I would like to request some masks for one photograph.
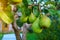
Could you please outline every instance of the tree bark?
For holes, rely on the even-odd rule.
[[[12,23],[12,27],[15,33],[16,39],[17,40],[21,40],[20,33],[18,29],[16,27],[15,29],[14,23]]]
[[[14,22],[12,23],[12,27],[15,33],[16,39],[17,40],[21,40],[20,34],[20,30],[19,32],[16,22],[16,18],[14,14]]]
[[[17,9],[16,6],[17,5],[13,5],[11,6],[12,8],[11,9],[14,14],[14,22],[12,23],[12,27],[15,33],[16,39],[17,40],[21,40],[20,34],[20,30],[19,32],[16,22],[16,16],[15,15],[17,10],[15,9]]]
[[[15,33],[16,39],[17,40],[21,40],[20,34],[20,30],[19,32],[16,22],[16,17],[14,13],[14,22],[12,23],[12,27]]]
[[[22,40],[27,40],[26,37],[27,32],[28,32],[27,28],[28,28],[32,25],[30,24],[25,23],[23,26],[23,33]]]
[[[16,24],[16,19],[14,15],[14,22],[12,23],[12,27],[15,33],[16,39],[17,40],[21,40],[20,34],[20,30],[19,32],[18,28]]]
[[[23,31],[22,40],[26,40],[26,38],[27,29],[26,25],[27,27],[26,22],[23,26]]]

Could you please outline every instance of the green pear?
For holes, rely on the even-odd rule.
[[[28,16],[24,16],[24,15],[20,17],[20,21],[24,23],[27,22]]]
[[[36,20],[36,16],[32,13],[31,14],[29,17],[29,22],[32,23]]]
[[[51,23],[51,22],[50,18],[44,15],[43,14],[40,18],[40,26],[43,27],[50,27]]]
[[[42,30],[39,25],[39,18],[37,18],[34,23],[33,22],[31,29],[32,27],[33,32],[37,33],[41,33],[42,31]]]

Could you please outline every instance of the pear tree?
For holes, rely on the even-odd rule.
[[[60,22],[60,13],[59,15],[60,11],[59,7],[60,9],[59,3],[60,5],[60,1],[58,0],[0,0],[0,18],[7,24],[12,24],[12,27],[16,36],[16,40],[27,40],[26,36],[27,34],[27,32],[35,33],[39,36],[36,37],[40,38],[37,40],[41,40],[39,39],[44,40],[44,39],[47,40],[47,38],[48,36],[52,36],[51,38],[54,38],[52,37],[54,36],[50,35],[50,32],[54,33],[52,32],[54,31],[49,31],[53,29],[54,29],[55,32],[56,27],[58,26],[59,28],[60,24],[59,26]],[[21,28],[23,29],[22,34],[23,34],[21,39],[20,34],[21,31],[18,30],[18,26]],[[46,34],[49,35],[45,38],[46,35],[45,36],[43,36],[45,32],[47,31],[49,34]],[[16,18],[16,13],[18,16]],[[42,35],[43,37],[41,38]],[[18,12],[19,14],[17,14]],[[56,38],[55,40],[57,40]],[[18,18],[18,19],[17,20],[17,18]],[[24,28],[22,28],[22,27],[23,27]],[[58,29],[57,28],[57,30],[58,30]],[[57,31],[56,30],[56,32],[57,32]],[[53,34],[53,35],[54,35],[55,34]],[[53,39],[53,40],[54,40],[55,39]]]

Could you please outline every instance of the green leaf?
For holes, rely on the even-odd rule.
[[[25,15],[28,16],[31,14],[31,9],[26,8],[25,11]]]
[[[39,14],[38,6],[34,6],[33,9],[33,14],[37,17],[38,17],[40,13]]]
[[[60,10],[58,10],[57,13],[60,18]]]
[[[21,11],[22,12],[22,16],[23,15],[29,16],[31,13],[31,9],[30,9],[27,7],[22,3],[23,4],[19,4],[17,5],[18,11]]]
[[[55,15],[57,12],[57,10],[52,9],[48,9],[48,10],[51,15]]]
[[[27,40],[37,40],[38,35],[37,37],[36,33],[27,33],[26,38],[27,36]]]
[[[43,9],[44,14],[45,13],[48,13],[48,9]]]
[[[50,4],[51,8],[54,8],[55,10],[56,6],[54,4]]]
[[[48,1],[44,4],[48,4],[46,5],[50,4],[55,5],[55,2],[53,1]]]
[[[34,3],[30,0],[27,0],[28,4],[28,5],[32,5]]]
[[[27,0],[23,0],[23,3],[26,8],[28,8],[28,4]]]

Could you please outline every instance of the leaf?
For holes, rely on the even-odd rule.
[[[57,14],[60,18],[60,10],[57,10]]]
[[[31,13],[31,9],[30,9],[27,7],[22,3],[23,4],[19,4],[17,5],[18,11],[21,11],[22,12],[22,16],[23,15],[29,16]]]
[[[48,13],[48,9],[43,9],[44,14],[45,13]]]
[[[28,4],[27,0],[23,0],[23,3],[26,8],[28,8]]]
[[[44,4],[48,4],[46,5],[50,4],[55,5],[55,2],[53,1],[48,1]]]
[[[50,4],[51,6],[51,8],[56,8],[56,6],[52,4]]]
[[[38,35],[37,37],[36,33],[29,33],[29,32],[26,34],[27,40],[37,40],[37,39]]]
[[[48,10],[51,15],[55,15],[57,12],[57,10],[52,9],[48,9]]]
[[[39,13],[38,6],[34,6],[33,9],[33,13],[37,18],[39,15]]]
[[[29,16],[31,13],[31,9],[26,8],[25,11],[26,16]]]
[[[32,5],[34,3],[30,0],[27,0],[28,4],[28,5]]]

